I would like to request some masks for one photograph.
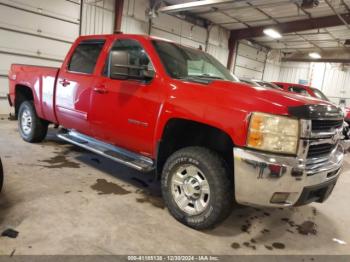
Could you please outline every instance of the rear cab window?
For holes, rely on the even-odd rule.
[[[310,96],[306,89],[302,87],[298,86],[289,86],[288,89],[291,92],[296,93],[301,95],[310,97]]]
[[[102,50],[106,40],[99,39],[95,39],[97,40],[91,39],[93,40],[85,40],[81,41],[75,49],[71,57],[67,67],[68,71],[71,72],[87,74],[92,74],[94,70],[99,56]]]

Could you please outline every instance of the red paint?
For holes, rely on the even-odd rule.
[[[298,87],[303,89],[312,97],[318,98],[317,97],[314,93],[310,87],[310,86],[299,84],[290,83],[280,82],[272,82],[275,84],[282,87],[284,91],[292,92],[288,90],[290,89],[288,88],[293,87]]]
[[[344,112],[345,110],[345,121],[348,123],[350,123],[350,107],[345,107]]]
[[[157,54],[151,42],[152,38],[147,36],[117,34],[117,35],[80,36],[73,45],[60,69],[54,68],[18,65],[12,65],[9,75],[10,83],[10,97],[12,102],[16,100],[15,91],[19,84],[31,88],[34,95],[36,109],[40,117],[69,129],[73,128],[80,132],[141,154],[155,158],[157,145],[161,138],[165,127],[170,119],[179,118],[195,121],[215,127],[227,133],[237,146],[245,146],[249,117],[252,112],[256,111],[282,115],[288,115],[288,107],[307,104],[324,103],[317,100],[277,90],[270,90],[263,88],[253,87],[240,83],[217,80],[207,85],[173,79],[167,75]],[[143,83],[133,80],[113,80],[101,75],[110,48],[115,39],[128,38],[139,41],[150,57],[156,72],[154,79],[149,83]],[[72,54],[79,42],[87,39],[106,39],[105,45],[98,59],[94,72],[90,75],[68,72],[67,65]]]

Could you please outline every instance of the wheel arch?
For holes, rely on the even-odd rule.
[[[34,94],[32,88],[26,85],[21,84],[17,84],[15,87],[15,104],[14,102],[15,110],[15,116],[18,117],[19,108],[21,104],[25,101],[34,101]]]
[[[233,152],[234,142],[228,133],[220,128],[200,122],[179,118],[171,118],[166,122],[160,139],[158,143],[156,162],[157,172],[158,176],[160,175],[167,159],[172,153],[182,148],[192,146],[202,146],[217,152],[226,162],[229,168],[233,168]]]

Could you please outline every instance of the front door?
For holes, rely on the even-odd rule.
[[[161,89],[156,76],[152,80],[146,81],[130,79],[112,79],[110,76],[109,56],[108,56],[104,72],[104,76],[95,82],[91,105],[90,120],[95,137],[107,142],[124,148],[134,152],[149,156],[152,154],[154,132],[157,118],[161,102]],[[110,52],[117,51],[127,51],[128,64],[136,67],[142,64],[146,64],[149,70],[154,71],[153,65],[141,43],[132,39],[120,39],[115,41]],[[118,60],[112,62],[118,65]]]
[[[59,123],[66,128],[78,130],[78,131],[88,135],[92,135],[88,118],[90,107],[92,88],[93,83],[95,78],[94,71],[98,58],[102,50],[105,40],[92,40],[84,40],[79,43],[74,50],[66,66],[60,71],[57,82],[56,91],[56,112]]]

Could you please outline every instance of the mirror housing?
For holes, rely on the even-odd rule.
[[[131,79],[146,81],[150,81],[154,77],[155,73],[154,70],[149,70],[148,66],[149,60],[146,54],[142,55],[140,58],[140,65],[130,65],[129,52],[122,50],[117,50],[115,51],[111,51],[109,59],[109,77],[113,79],[118,79],[122,80]]]

